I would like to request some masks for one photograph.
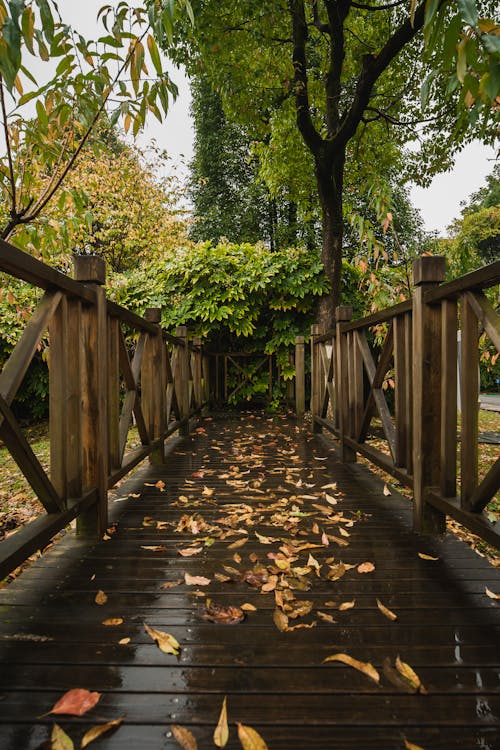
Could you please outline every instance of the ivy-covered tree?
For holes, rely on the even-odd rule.
[[[347,176],[358,173],[362,184],[378,173],[385,173],[401,155],[402,144],[419,137],[423,144],[419,154],[407,155],[406,164],[419,164],[412,174],[425,180],[432,171],[448,167],[453,152],[467,137],[493,138],[492,117],[500,82],[498,28],[492,18],[495,6],[488,0],[476,4],[473,0],[454,2],[396,0],[386,3],[351,0],[294,0],[272,3],[254,0],[196,0],[192,3],[198,24],[188,38],[188,64],[200,57],[213,84],[221,91],[225,109],[252,130],[261,145],[263,173],[282,181],[285,174],[308,193],[314,182],[322,212],[322,259],[331,290],[321,301],[319,320],[326,328],[332,325],[334,308],[339,303],[343,247],[343,202]]]

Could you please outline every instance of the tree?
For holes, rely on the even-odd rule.
[[[491,136],[491,106],[498,92],[497,26],[488,17],[493,4],[484,3],[484,10],[479,15],[472,0],[460,0],[458,12],[453,3],[435,1],[412,4],[409,12],[402,0],[381,4],[351,0],[293,0],[273,4],[246,0],[198,0],[192,4],[198,22],[187,44],[195,66],[199,64],[193,52],[200,57],[210,78],[221,92],[226,110],[253,129],[266,152],[265,167],[270,174],[276,162],[272,151],[284,153],[293,117],[301,142],[297,149],[296,134],[291,165],[300,183],[309,186],[314,179],[322,215],[322,259],[331,290],[321,301],[318,319],[326,327],[332,327],[334,307],[339,303],[343,245],[343,195],[348,171],[361,173],[363,182],[392,165],[392,157],[401,158],[401,145],[415,137],[415,127],[424,143],[419,156],[419,173],[424,176],[450,162],[450,154],[471,134],[470,123],[486,139]],[[420,101],[421,83],[425,77],[425,115]],[[424,60],[423,31],[428,42]],[[275,166],[278,173],[287,168],[283,164]],[[455,59],[456,70],[450,70]]]
[[[107,112],[112,126],[122,116],[125,130],[138,134],[149,111],[161,120],[168,107],[169,95],[175,95],[177,89],[164,70],[155,37],[167,49],[172,36],[173,26],[183,11],[191,12],[189,0],[162,1],[146,0],[146,7],[135,7],[127,2],[104,6],[98,14],[104,31],[96,40],[88,40],[61,19],[55,0],[0,0],[0,107],[3,124],[4,152],[0,160],[0,200],[8,217],[1,233],[3,239],[9,238],[18,226],[32,223],[42,215],[52,198],[64,185],[79,156],[90,141],[97,147],[96,130],[102,115]],[[46,66],[45,80],[38,84],[32,72],[33,57]],[[27,84],[32,89],[24,94]]]

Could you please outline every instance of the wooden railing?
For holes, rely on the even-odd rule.
[[[445,284],[445,259],[440,257],[422,257],[413,264],[414,290],[412,299],[359,320],[352,320],[352,308],[337,307],[336,329],[322,334],[318,326],[313,326],[311,334],[311,357],[312,379],[311,408],[314,430],[327,429],[339,439],[342,459],[347,462],[355,461],[358,452],[412,489],[414,501],[414,527],[418,532],[437,533],[444,531],[447,514],[493,545],[500,546],[500,530],[483,511],[500,487],[500,456],[480,480],[478,472],[479,337],[481,328],[500,352],[500,317],[483,291],[500,284],[500,261]],[[458,427],[457,412],[457,330],[461,330],[460,372],[461,418]]]
[[[208,363],[199,340],[188,341],[186,326],[177,328],[175,337],[160,329],[160,309],[149,309],[143,318],[107,300],[104,292],[105,268],[103,260],[94,256],[75,257],[75,279],[70,278],[0,240],[0,271],[46,290],[0,374],[0,437],[47,512],[0,543],[0,579],[14,569],[75,518],[79,536],[102,536],[108,525],[108,489],[147,456],[153,464],[164,461],[164,441],[175,432],[188,434],[190,418],[209,400]],[[12,410],[13,402],[42,339],[48,331],[50,472],[46,472],[33,452]],[[127,453],[127,437],[134,420],[142,445]]]

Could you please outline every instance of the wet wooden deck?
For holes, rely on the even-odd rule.
[[[115,535],[94,545],[65,538],[1,593],[0,746],[4,750],[32,750],[48,739],[54,717],[39,718],[71,687],[103,692],[99,704],[82,718],[55,717],[77,746],[88,727],[125,715],[119,731],[96,741],[95,747],[152,750],[179,748],[168,729],[173,722],[191,729],[201,749],[213,746],[212,736],[224,695],[227,699],[231,734],[227,748],[240,748],[234,724],[238,721],[256,728],[272,750],[405,748],[405,739],[428,750],[480,748],[490,750],[500,747],[500,605],[485,595],[485,586],[500,592],[500,573],[455,538],[433,539],[416,537],[410,530],[410,504],[395,493],[385,497],[382,483],[362,465],[341,466],[327,440],[299,430],[291,420],[259,417],[203,422],[205,429],[171,454],[165,467],[144,467],[122,488],[114,509],[121,512]],[[244,582],[217,581],[214,574],[237,576],[223,568],[225,564],[243,573],[252,567],[251,554],[267,565],[275,563],[266,554],[278,551],[282,541],[264,545],[254,534],[319,543],[323,530],[348,542],[301,551],[294,565],[306,567],[309,553],[323,566],[319,575],[304,575],[313,588],[294,592],[297,599],[313,601],[311,614],[290,621],[290,625],[317,622],[315,627],[280,633],[274,623],[275,593],[264,594]],[[256,606],[239,625],[227,626],[203,620],[205,598],[192,595],[199,587],[184,584],[162,590],[161,584],[183,578],[185,572],[212,579],[202,591],[218,604]],[[383,661],[399,656],[417,672],[428,694],[410,694],[387,678]],[[162,654],[144,630],[143,622],[174,635],[183,647],[179,657]],[[380,684],[341,663],[322,664],[326,656],[340,652],[373,664],[380,674]],[[372,561],[375,571],[362,574],[354,566],[338,581],[325,580],[327,560],[355,565]],[[183,514],[197,514],[218,532],[202,530],[198,536],[174,531]],[[213,533],[217,541],[194,557],[181,557],[177,550]],[[323,486],[334,482],[338,488],[325,490],[338,501],[329,514],[343,514],[335,527],[315,504],[326,506]],[[377,607],[377,598],[398,615],[391,623]],[[234,528],[219,521],[230,515],[226,504],[235,503]],[[246,531],[249,539],[239,548],[227,548]],[[237,505],[249,503],[254,509],[245,520]],[[107,603],[101,606],[94,601],[98,589],[107,593]],[[123,618],[123,624],[114,627],[101,624],[108,618]],[[316,610],[332,615],[336,623],[322,621]],[[355,600],[354,608],[338,611],[338,604]],[[440,558],[436,561],[420,559],[418,552]],[[217,537],[221,529],[233,531],[223,540]],[[287,529],[279,529],[278,506]],[[293,535],[294,518],[299,520],[298,533]],[[338,535],[340,525],[350,536]],[[161,479],[166,488],[154,486]]]

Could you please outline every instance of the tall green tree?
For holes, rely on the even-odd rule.
[[[375,174],[387,171],[401,155],[403,144],[418,137],[423,143],[419,155],[407,156],[407,171],[418,162],[418,173],[423,179],[433,171],[449,165],[453,150],[473,134],[488,139],[493,135],[491,108],[499,91],[498,30],[492,18],[494,3],[482,1],[479,13],[474,0],[415,2],[396,0],[386,3],[351,0],[291,0],[272,3],[254,0],[194,0],[193,7],[197,21],[193,34],[187,37],[187,48],[195,65],[200,56],[212,81],[221,92],[226,110],[251,129],[262,146],[261,162],[270,182],[287,177],[298,193],[310,194],[311,184],[315,185],[322,215],[322,259],[331,290],[321,301],[318,320],[326,327],[332,326],[335,306],[339,303],[343,245],[343,211],[344,189],[358,175],[358,183],[369,180]],[[426,81],[421,101],[421,83]]]

